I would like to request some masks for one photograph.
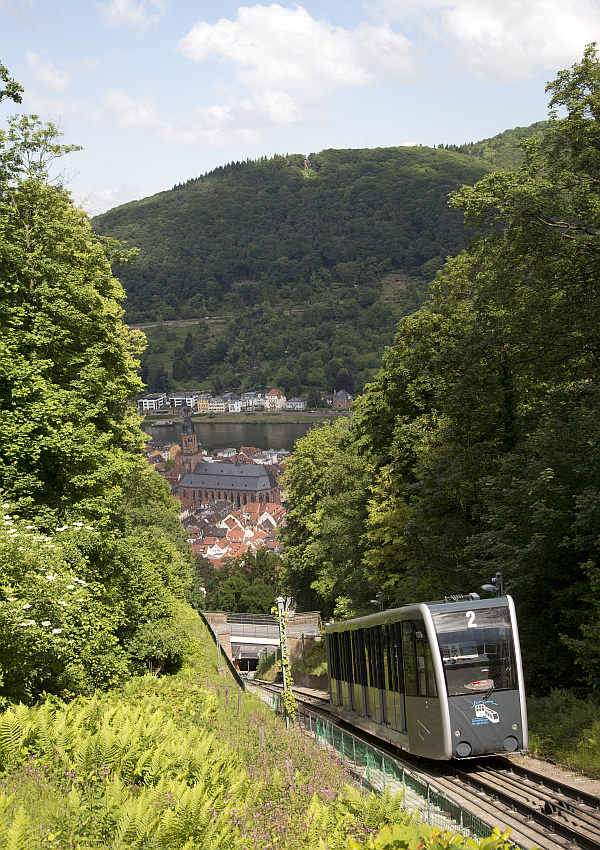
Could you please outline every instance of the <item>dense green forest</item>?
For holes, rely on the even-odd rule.
[[[137,259],[125,266],[114,266],[128,294],[128,321],[198,319],[198,323],[186,329],[165,326],[148,328],[149,347],[142,361],[142,377],[151,390],[193,384],[214,390],[276,384],[293,394],[333,388],[338,373],[349,373],[357,390],[372,376],[399,319],[421,306],[428,284],[448,256],[458,253],[475,233],[447,203],[448,193],[483,176],[493,165],[519,162],[518,140],[544,127],[539,124],[507,131],[494,139],[453,150],[403,147],[362,150],[327,150],[306,157],[295,155],[234,163],[147,199],[124,205],[94,219],[95,229],[141,249]]]
[[[520,145],[521,141],[537,133],[541,133],[547,129],[550,124],[546,121],[540,121],[527,126],[509,129],[493,137],[476,142],[471,142],[458,145],[439,145],[443,149],[482,158],[495,169],[514,170],[521,166],[524,160],[524,153]]]
[[[449,151],[403,147],[360,150],[328,150],[309,156],[307,168],[302,156],[294,155],[234,163],[152,197],[121,206],[93,220],[99,232],[127,241],[141,250],[137,261],[117,271],[128,294],[128,321],[198,317],[224,310],[250,307],[258,303],[298,304],[328,292],[333,281],[364,288],[365,299],[381,277],[380,268],[388,267],[428,280],[446,258],[464,246],[465,232],[460,216],[447,207],[447,194],[464,183],[472,183],[486,171],[485,163]]]
[[[110,261],[123,254],[116,244],[98,240],[87,218],[62,187],[48,182],[47,163],[78,148],[60,143],[57,129],[33,116],[15,116],[0,133],[0,504],[0,705],[10,701],[33,702],[43,694],[77,695],[116,684],[137,672],[175,668],[181,661],[185,641],[173,618],[176,604],[191,590],[193,563],[169,488],[143,457],[138,415],[127,401],[142,388],[138,373],[143,336],[123,323],[123,289],[111,272]],[[0,99],[20,100],[20,88],[0,64]]]
[[[453,194],[451,202],[482,235],[439,271],[424,306],[400,322],[394,344],[386,351],[381,369],[355,404],[352,419],[311,430],[297,445],[284,477],[289,506],[282,573],[301,605],[339,616],[372,609],[369,600],[380,590],[387,605],[459,592],[477,591],[498,569],[503,571],[508,591],[516,596],[528,681],[539,694],[559,685],[597,689],[600,684],[599,447],[600,372],[598,327],[600,322],[600,62],[593,46],[579,63],[549,84],[550,122],[543,136],[523,142],[524,161],[517,171],[495,172]]]

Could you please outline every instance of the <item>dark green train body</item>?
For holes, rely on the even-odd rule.
[[[469,599],[458,601],[414,604],[326,626],[330,700],[334,711],[357,726],[413,754],[435,759],[458,759],[527,749],[527,721],[522,664],[514,604],[510,595],[491,600]]]

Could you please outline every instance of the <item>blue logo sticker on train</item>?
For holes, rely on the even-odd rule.
[[[475,711],[475,717],[471,719],[472,725],[484,725],[490,723],[498,723],[500,719],[498,712],[488,706],[492,705],[497,705],[497,702],[490,700],[484,701],[474,701],[472,706]]]

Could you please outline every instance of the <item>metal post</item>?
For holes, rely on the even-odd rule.
[[[428,782],[427,785],[427,822],[430,826],[431,824],[430,802],[430,786]]]
[[[285,601],[283,597],[278,597],[277,600],[279,633],[280,648],[284,698],[283,701],[286,726],[289,730],[289,718],[286,706],[285,698],[288,692],[286,668],[283,660],[284,656],[284,640],[282,624],[282,620],[284,612]],[[287,646],[286,648],[286,658],[287,656]]]

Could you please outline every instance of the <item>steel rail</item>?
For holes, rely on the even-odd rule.
[[[519,764],[504,756],[499,756],[497,759],[505,768],[522,777],[532,780],[533,782],[547,786],[547,788],[595,808],[600,810],[600,797],[566,784]]]
[[[501,815],[506,816],[505,806],[518,816],[516,823],[531,830],[537,825],[544,831],[537,833],[546,841],[552,841],[554,836],[559,836],[567,841],[571,847],[577,847],[583,850],[600,850],[600,798],[524,767],[515,764],[507,758],[498,755],[494,760],[502,763],[503,768],[475,762],[464,762],[471,768],[459,769],[453,763],[449,769],[437,761],[433,766],[426,760],[427,776],[433,776],[443,783],[449,776],[458,780],[465,789],[472,788],[476,796],[474,802],[480,804],[482,794],[490,803],[496,801],[502,804]],[[411,767],[419,766],[419,760],[410,754],[385,742],[344,720],[328,707],[329,700],[294,688],[298,701],[332,719],[341,727],[349,729],[357,736],[369,743],[376,742],[377,747],[387,754],[399,759]],[[255,680],[257,685],[280,694],[280,685]],[[570,801],[582,803],[593,811],[577,811]],[[510,786],[517,786],[517,792],[510,791]],[[518,786],[518,776],[525,782]],[[480,774],[488,774],[492,777],[486,779]],[[522,800],[529,795],[530,802]],[[555,841],[550,847],[557,847]],[[565,823],[565,819],[569,819],[571,823]]]
[[[600,834],[597,840],[554,816],[547,813],[543,794],[538,795],[544,804],[543,810],[533,804],[525,802],[516,794],[503,789],[500,782],[484,778],[475,771],[464,770],[453,767],[452,771],[454,776],[463,782],[494,797],[504,805],[509,807],[539,824],[548,830],[562,836],[585,850],[600,850]]]

